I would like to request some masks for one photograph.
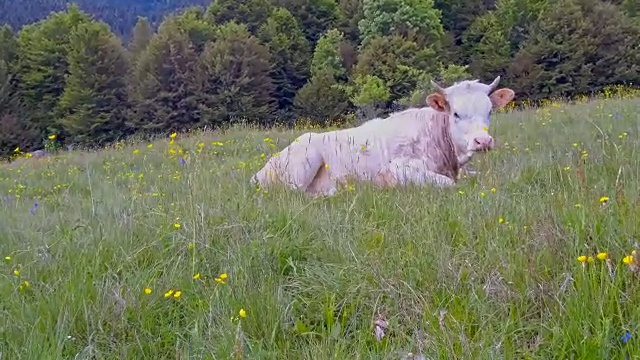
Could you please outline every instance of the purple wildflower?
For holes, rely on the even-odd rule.
[[[35,215],[35,212],[39,206],[39,204],[37,200],[36,199],[33,205],[33,208],[29,211],[31,215]]]
[[[631,334],[627,331],[620,339],[622,342],[626,344],[630,339],[631,338]]]
[[[186,163],[185,159],[183,157],[179,158],[179,160],[180,164],[184,166]]]

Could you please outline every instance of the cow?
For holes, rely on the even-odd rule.
[[[412,108],[391,114],[387,117],[373,119],[356,127],[325,132],[308,132],[295,139],[292,143],[270,158],[264,166],[251,179],[251,183],[265,190],[278,182],[290,189],[297,189],[313,196],[332,196],[337,192],[338,186],[352,179],[356,181],[369,181],[379,186],[390,187],[405,185],[411,183],[418,185],[432,184],[441,187],[450,187],[455,185],[459,177],[460,168],[467,164],[475,153],[492,150],[495,144],[488,132],[492,111],[503,107],[515,97],[514,91],[508,88],[495,89],[500,81],[499,75],[489,86],[477,80],[465,80],[444,88],[431,80],[435,91],[426,97],[428,107]]]

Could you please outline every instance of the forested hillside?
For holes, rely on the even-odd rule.
[[[571,97],[596,92],[613,85],[634,86],[640,82],[640,26],[638,1],[632,0],[266,0],[218,0],[172,13],[164,12],[185,6],[186,0],[143,4],[137,1],[81,2],[18,29],[18,25],[43,18],[45,12],[62,7],[62,3],[41,1],[4,3],[1,14],[11,25],[0,28],[0,149],[6,156],[16,148],[31,150],[50,145],[55,134],[55,144],[100,145],[134,134],[164,133],[246,121],[266,125],[278,122],[290,124],[303,120],[318,123],[341,120],[350,116],[373,117],[403,106],[422,105],[431,78],[448,85],[457,79],[473,77],[487,82],[501,74],[501,85],[515,89],[519,101],[534,101],[557,96]],[[148,15],[126,31],[137,15]]]
[[[211,0],[77,0],[73,1],[84,11],[98,19],[110,25],[112,31],[121,38],[129,38],[138,17],[146,17],[150,23],[156,26],[161,22],[166,14],[199,5],[205,6],[209,4]],[[44,19],[52,12],[65,10],[69,1],[63,0],[44,0],[10,1],[0,1],[0,24],[7,24],[18,30],[23,26]]]

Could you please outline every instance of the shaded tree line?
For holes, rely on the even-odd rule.
[[[138,18],[126,39],[112,29],[122,22],[107,24],[76,4],[15,30],[9,25],[0,28],[0,152],[5,155],[17,147],[26,150],[39,149],[51,134],[62,144],[101,145],[134,134],[150,134],[226,125],[242,121],[265,125],[303,121],[318,123],[343,119],[351,114],[367,118],[383,115],[400,107],[424,105],[431,78],[446,84],[472,77],[488,81],[501,74],[502,84],[514,88],[519,98],[534,101],[557,96],[569,97],[599,91],[610,84],[632,86],[640,81],[640,22],[636,1],[563,0],[214,0],[205,7],[193,6],[165,14],[157,27],[145,17]]]

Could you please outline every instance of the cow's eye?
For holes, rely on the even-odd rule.
[[[454,117],[457,118],[459,118],[459,116],[457,112],[455,114],[454,112]]]

